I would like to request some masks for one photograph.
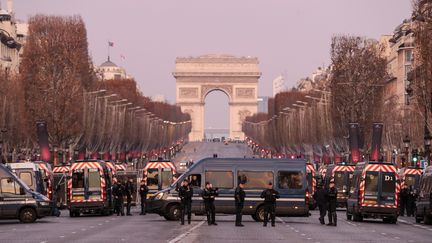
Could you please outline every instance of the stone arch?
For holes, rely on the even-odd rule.
[[[216,90],[221,91],[227,95],[229,101],[230,133],[230,138],[237,139],[244,139],[244,135],[242,131],[242,124],[246,116],[251,115],[257,112],[257,106],[258,80],[261,74],[258,67],[258,59],[253,57],[236,57],[229,55],[203,55],[198,57],[176,58],[176,68],[173,74],[176,79],[176,100],[182,111],[190,114],[192,121],[192,130],[189,136],[190,141],[202,140],[204,137],[204,105],[206,96],[211,92]]]

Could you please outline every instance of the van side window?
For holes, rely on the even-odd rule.
[[[20,179],[23,181],[30,187],[33,185],[32,174],[29,172],[21,172],[19,175]]]
[[[238,171],[238,183],[242,182],[241,181],[245,182],[245,189],[266,189],[269,182],[273,182],[273,172],[265,171],[259,171],[261,172],[255,171]]]
[[[84,186],[84,171],[82,169],[78,169],[74,171],[72,177],[72,187],[75,188],[83,188]]]
[[[89,184],[88,186],[89,188],[100,187],[100,175],[98,169],[89,169],[88,180]]]
[[[159,178],[158,173],[159,173],[157,168],[151,168],[147,170],[147,185],[149,189],[158,189],[159,182]]]
[[[218,188],[231,189],[234,187],[233,176],[233,172],[231,171],[206,171],[205,174],[205,180],[213,184],[213,188]]]
[[[298,171],[279,171],[278,174],[278,187],[281,189],[302,189],[303,187],[303,173]]]
[[[1,193],[4,194],[8,194],[19,195],[20,193],[20,188],[19,184],[15,182],[12,178],[4,178],[0,180]]]
[[[201,185],[201,174],[193,174],[189,176],[190,185],[193,187],[199,187],[200,189]]]

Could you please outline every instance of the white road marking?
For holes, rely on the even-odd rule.
[[[302,235],[301,233],[301,236],[305,236],[307,235],[303,233]]]
[[[186,232],[182,234],[179,235],[173,239],[167,242],[170,243],[174,243],[179,241],[185,237],[189,234],[194,230],[198,228],[203,225],[206,221],[204,220],[202,221],[190,229]]]
[[[72,234],[76,234],[76,232],[71,232]]]
[[[307,240],[312,240],[312,238],[307,238]]]
[[[60,238],[64,238],[66,236],[61,235],[63,236],[60,236]]]
[[[102,226],[104,224],[99,224],[97,225]]]
[[[394,237],[394,239],[400,239],[400,237]]]
[[[380,233],[383,235],[388,235],[385,233]]]
[[[39,243],[47,243],[47,241],[42,241]]]
[[[300,231],[296,230],[294,231],[297,233]]]

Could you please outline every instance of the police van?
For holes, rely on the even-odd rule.
[[[55,202],[59,208],[63,209],[67,207],[67,177],[70,171],[70,165],[63,165],[61,166],[55,166],[53,169],[53,175],[54,181],[53,186],[54,190],[53,191],[56,195],[56,202]]]
[[[112,187],[112,175],[105,162],[100,160],[80,160],[72,163],[68,177],[68,206],[71,217],[76,217],[83,213],[98,213],[104,215],[108,215],[112,214],[114,205],[113,206]]]
[[[384,222],[391,223],[396,223],[399,212],[398,205],[398,198],[400,190],[400,186],[399,175],[397,171],[397,166],[393,163],[369,161],[370,162],[360,162],[356,165],[352,180],[352,185],[347,202],[347,209],[346,214],[348,220],[360,221],[364,218],[381,218]]]
[[[425,169],[424,173],[421,178],[419,185],[419,196],[416,205],[417,208],[416,213],[416,222],[419,223],[423,220],[425,224],[432,224],[432,166],[429,166]]]
[[[142,178],[145,178],[148,188],[149,188],[148,197],[149,198],[157,192],[170,186],[173,182],[174,176],[177,172],[176,167],[172,161],[166,160],[156,160],[152,161],[149,161],[144,168],[140,174],[140,177],[142,174]]]
[[[411,167],[407,167],[409,168],[404,168],[400,169],[399,173],[401,182],[401,185],[406,185],[409,189],[411,186],[413,190],[417,190],[419,186],[420,180],[422,174],[422,170],[421,168]]]
[[[32,191],[26,183],[21,180],[7,167],[0,163],[0,219],[18,219],[24,223],[33,223],[36,219],[51,215],[51,211],[50,200],[45,196],[35,191]]]
[[[326,168],[326,172],[324,178],[325,187],[328,188],[330,182],[334,182],[336,190],[338,191],[337,196],[337,207],[342,207],[340,208],[346,207],[347,200],[355,167],[354,165],[349,165],[344,162],[343,163],[335,164],[328,165]]]
[[[175,220],[179,218],[180,214],[180,199],[175,189],[182,180],[188,179],[193,187],[192,213],[199,215],[205,214],[204,203],[201,196],[204,186],[207,181],[213,184],[213,188],[219,188],[219,195],[215,200],[216,213],[227,214],[235,214],[234,195],[235,189],[238,184],[240,179],[246,181],[245,188],[246,195],[243,214],[247,215],[251,215],[254,220],[258,221],[262,221],[264,217],[263,199],[260,198],[261,192],[266,189],[269,182],[272,182],[275,190],[279,191],[281,198],[277,200],[276,215],[281,216],[309,216],[309,205],[307,193],[307,189],[308,185],[306,177],[306,160],[300,159],[277,159],[215,158],[206,158],[194,164],[169,187],[157,193],[149,202],[147,211],[151,213],[156,213],[164,217],[168,220]]]
[[[310,210],[314,210],[316,207],[316,203],[314,199],[313,198],[314,192],[315,194],[317,184],[316,171],[314,164],[308,162],[306,165],[306,172],[307,172],[306,176],[308,184],[307,196],[309,199],[309,208]]]
[[[52,190],[53,180],[52,171],[50,165],[43,162],[31,162],[25,161],[27,162],[19,162],[7,164],[17,176],[29,186],[32,190],[44,195],[50,199],[52,198]]]

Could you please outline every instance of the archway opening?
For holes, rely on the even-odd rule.
[[[204,133],[205,139],[209,139],[211,140],[219,138],[219,139],[228,138],[230,130],[230,122],[229,99],[227,94],[220,90],[213,90],[205,97],[204,118]]]

